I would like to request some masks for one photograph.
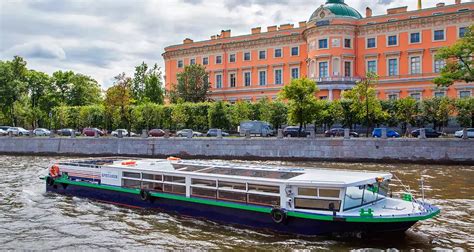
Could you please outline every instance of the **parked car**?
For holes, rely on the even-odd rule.
[[[122,132],[122,136],[124,137],[128,136],[133,137],[135,137],[139,135],[133,132],[128,132],[128,130],[124,129],[118,129],[116,130],[111,132],[111,135],[114,137],[118,137],[119,132]]]
[[[192,136],[195,137],[201,137],[205,134],[198,132],[194,131],[191,129],[183,129],[181,130],[177,132],[176,131],[176,136],[181,137],[187,137],[189,132],[192,132]]]
[[[95,136],[95,132],[99,133],[98,134],[98,135],[103,136],[104,134],[105,133],[97,128],[84,128],[82,134],[85,136]]]
[[[425,134],[427,138],[438,138],[438,137],[443,134],[431,128],[424,128],[425,130]],[[421,128],[412,131],[411,134],[414,137],[418,137],[420,133]]]
[[[2,129],[0,129],[0,136],[4,136],[8,134],[8,132]]]
[[[271,125],[269,123],[262,121],[245,121],[240,123],[239,131],[240,135],[241,136],[245,136],[245,131],[249,130],[251,135],[259,135],[263,137],[270,136],[274,136],[275,132]]]
[[[80,135],[80,132],[77,131],[73,129],[68,128],[65,128],[57,130],[57,135],[62,136],[71,136],[73,131],[74,133],[75,131],[75,135]]]
[[[306,137],[310,135],[311,133],[311,132],[303,128],[301,132],[299,132],[299,126],[288,126],[283,129],[283,136],[286,137]]]
[[[386,129],[386,131],[387,137],[392,138],[399,138],[400,136],[400,134],[394,130],[390,129]],[[382,128],[375,128],[372,133],[372,137],[379,138],[383,137],[382,136]]]
[[[165,132],[161,129],[152,129],[148,132],[148,136],[155,137],[161,137],[165,136]]]
[[[38,128],[34,130],[33,133],[36,136],[48,136],[52,133],[47,129],[43,128]]]
[[[474,138],[474,128],[467,128],[466,131],[467,129],[467,134],[468,138]],[[455,132],[455,137],[462,138],[463,136],[463,130],[460,130]]]
[[[344,128],[332,128],[332,129],[325,131],[325,136],[328,137],[344,136]],[[359,134],[357,132],[351,131],[350,130],[349,135],[352,137],[359,137]]]
[[[206,134],[207,137],[217,137],[217,135],[218,129],[214,128],[211,129],[210,128]],[[224,136],[222,137],[229,136],[229,134],[223,131],[221,131],[221,135]]]
[[[0,126],[0,130],[1,129],[5,131],[6,131],[12,126]]]
[[[12,132],[13,135],[18,136],[29,135],[30,132],[27,130],[21,127],[10,127],[7,131],[7,133]]]

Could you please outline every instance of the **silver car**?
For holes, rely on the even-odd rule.
[[[8,134],[11,131],[14,136],[18,136],[29,135],[29,131],[21,127],[11,127],[7,130]]]
[[[467,134],[468,138],[474,138],[474,128],[467,128],[466,131],[467,129]],[[463,136],[463,130],[460,130],[455,132],[455,137],[462,138]]]
[[[181,130],[177,132],[176,131],[176,136],[181,137],[187,137],[192,131],[192,137],[201,137],[205,134],[198,132],[194,131],[191,129],[183,129]]]
[[[47,129],[43,128],[38,128],[34,130],[33,133],[36,136],[48,136],[52,133]]]
[[[0,129],[0,136],[4,136],[8,134],[8,132],[2,129]]]

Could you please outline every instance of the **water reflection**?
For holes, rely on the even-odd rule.
[[[418,179],[423,176],[425,180],[425,196],[428,201],[442,207],[442,214],[435,218],[418,223],[403,236],[397,237],[375,237],[367,239],[340,237],[299,237],[222,225],[207,221],[136,209],[129,209],[92,201],[75,197],[68,197],[44,192],[44,185],[38,177],[46,172],[45,168],[55,158],[39,157],[22,157],[0,156],[0,225],[0,245],[2,250],[47,249],[83,250],[96,249],[154,249],[158,248],[181,249],[252,249],[285,250],[302,249],[321,250],[343,250],[363,248],[395,248],[402,249],[419,248],[424,249],[460,247],[471,251],[474,247],[473,235],[474,223],[471,217],[474,213],[473,178],[474,172],[473,166],[449,166],[394,164],[373,164],[316,162],[259,162],[265,164],[313,167],[323,167],[354,170],[387,171],[394,173],[412,189],[419,189]],[[401,190],[400,186],[394,186],[393,191]]]

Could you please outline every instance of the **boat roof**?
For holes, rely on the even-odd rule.
[[[167,175],[171,174],[182,175],[193,175],[200,178],[210,178],[256,182],[279,183],[297,185],[340,187],[345,187],[376,183],[376,178],[382,178],[385,180],[392,178],[392,174],[385,172],[377,172],[355,171],[309,167],[296,167],[269,165],[264,166],[260,165],[252,165],[229,162],[209,160],[189,160],[145,159],[111,158],[87,159],[60,161],[59,165],[85,166],[97,168],[102,167],[108,167],[140,172],[161,172]]]

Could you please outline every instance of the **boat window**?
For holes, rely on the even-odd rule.
[[[204,166],[200,165],[202,166],[194,165],[187,165],[183,168],[179,169],[181,171],[193,172],[207,168],[209,167]]]
[[[384,182],[374,184],[364,185],[356,187],[350,187],[346,188],[346,191],[344,203],[344,210],[346,210],[361,206],[362,205],[368,204],[386,196],[388,192],[389,188],[389,180],[382,181]]]
[[[237,168],[223,167],[210,167],[207,169],[203,169],[196,172],[203,173],[216,174],[220,175],[237,176],[252,177],[256,177],[272,179],[289,179],[300,175],[304,173],[293,172],[275,171],[268,170],[246,169]]]
[[[246,202],[246,193],[238,192],[220,191],[218,191],[218,199],[223,200],[239,202]]]
[[[219,181],[218,183],[219,189],[227,189],[232,190],[230,189],[237,190],[246,190],[246,184],[244,183],[229,182],[223,181]]]
[[[272,206],[279,206],[280,204],[280,197],[278,196],[272,196],[256,194],[248,194],[248,203],[253,204],[263,205]]]
[[[312,196],[317,197],[318,195],[317,188],[309,187],[298,187],[298,195],[305,196]]]
[[[192,187],[191,190],[191,195],[194,196],[210,198],[216,198],[216,196],[217,194],[215,189],[211,189],[203,188]]]
[[[365,186],[365,189],[363,197],[362,204],[366,204],[372,202],[376,200],[378,196],[378,186],[371,184]]]
[[[145,189],[153,191],[163,191],[163,185],[162,183],[146,182],[142,182],[142,189]]]
[[[180,194],[186,194],[186,186],[179,185],[165,184],[164,185],[164,191],[166,192]]]
[[[322,210],[339,211],[341,203],[341,201],[339,200],[333,200],[315,199],[299,198],[295,198],[295,208],[302,209],[318,210]]]
[[[344,210],[350,209],[361,205],[362,204],[362,200],[364,188],[364,186],[358,186],[354,187],[348,187],[346,188],[346,192],[344,200]]]
[[[321,189],[320,187],[319,192],[319,197],[326,197],[339,198],[340,190],[338,189]]]
[[[122,179],[122,186],[128,188],[140,188],[140,184],[142,183],[138,180]]]
[[[140,176],[140,173],[130,172],[126,172],[124,171],[122,175],[124,176],[122,177],[133,178],[138,178],[139,180]]]
[[[192,185],[201,186],[216,187],[216,181],[214,180],[210,180],[196,179],[192,179]]]
[[[254,184],[248,184],[248,190],[249,192],[252,191],[270,193],[275,193],[279,194],[280,193],[279,186],[273,186]]]
[[[183,183],[184,185],[185,181],[185,177],[171,176],[164,176],[164,181],[169,182],[179,183]]]
[[[162,175],[152,174],[142,173],[142,179],[152,180],[161,181],[162,181]]]

